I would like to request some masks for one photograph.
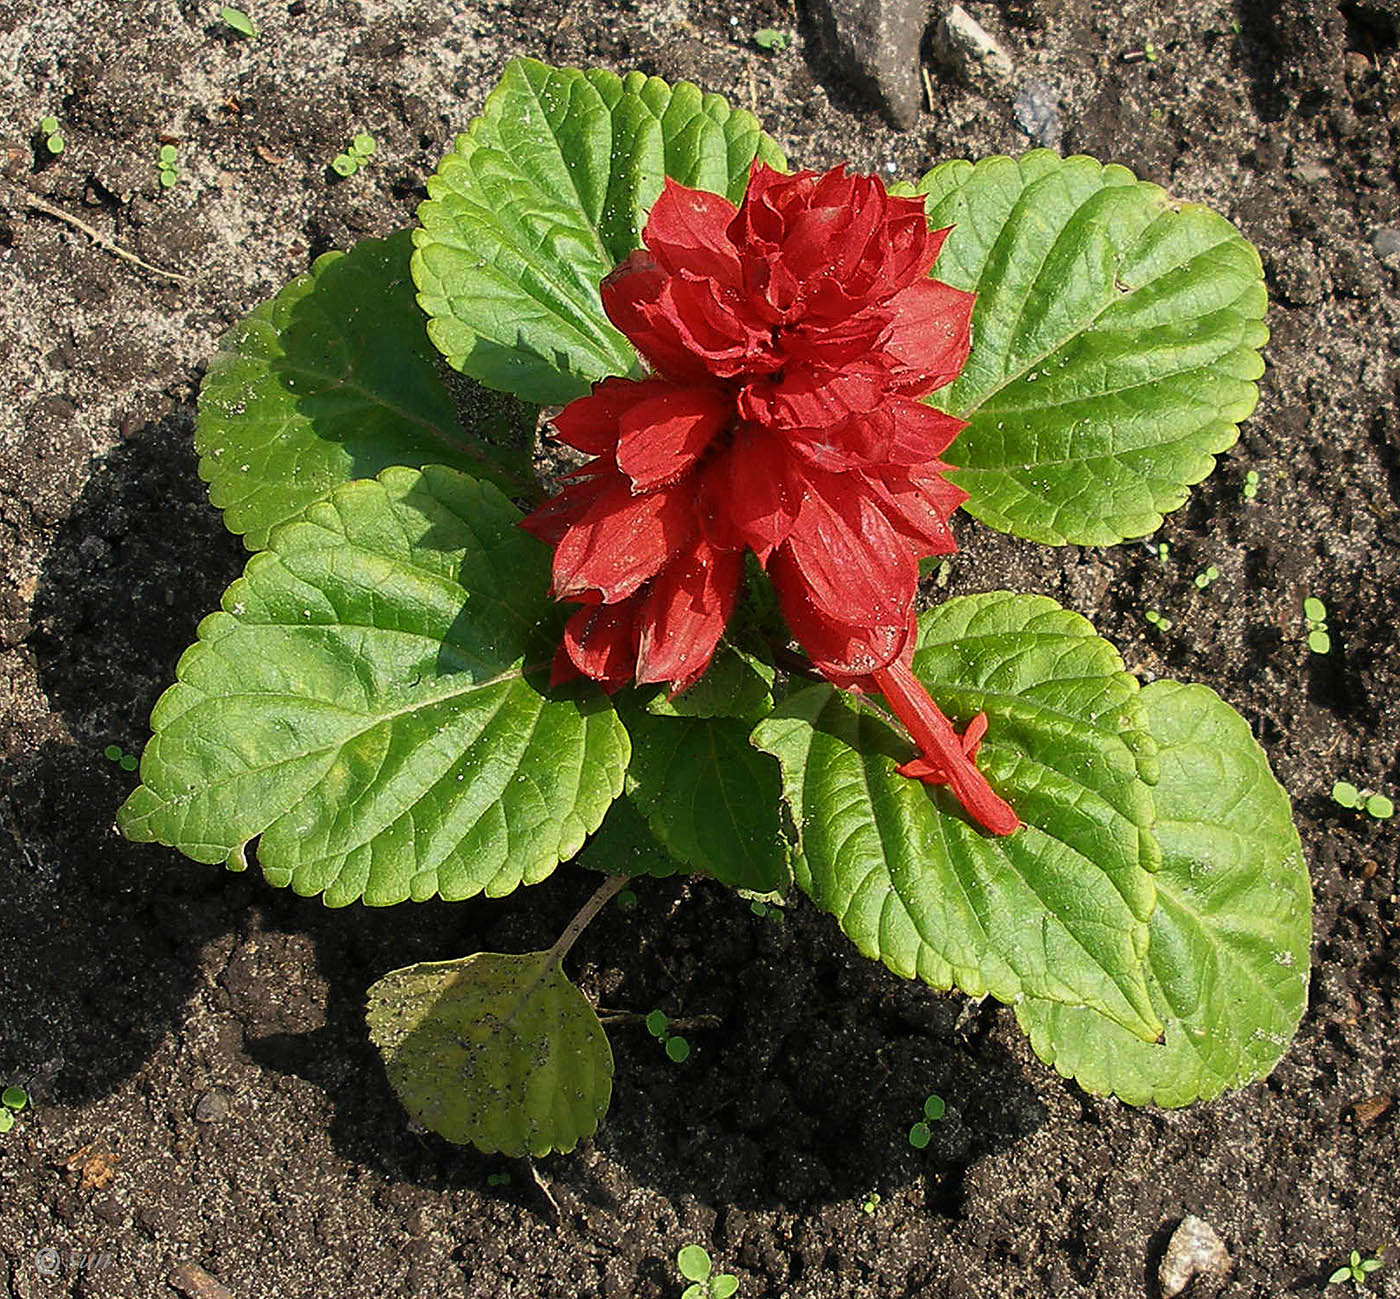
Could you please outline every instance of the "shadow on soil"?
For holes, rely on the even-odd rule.
[[[113,829],[114,812],[137,778],[102,755],[109,743],[139,753],[149,712],[199,622],[242,566],[244,553],[206,503],[195,473],[188,418],[173,418],[141,430],[100,465],[48,556],[35,602],[35,650],[43,689],[65,720],[74,745],[51,744],[11,769],[0,789],[12,811],[0,849],[14,864],[0,927],[0,1029],[7,1057],[32,1070],[56,1101],[79,1102],[107,1094],[148,1061],[162,1039],[183,1023],[199,980],[223,981],[226,971],[201,968],[211,938],[271,930],[304,936],[314,948],[315,972],[296,959],[260,968],[242,1017],[247,1055],[264,1068],[304,1077],[324,1089],[336,1108],[331,1139],[345,1159],[424,1186],[479,1186],[489,1159],[408,1130],[363,1026],[364,991],[384,972],[407,964],[483,951],[545,948],[592,890],[598,877],[573,870],[501,901],[332,911],[246,877],[188,863],[169,850],[125,844]],[[689,1061],[676,1066],[636,1021],[610,1027],[617,1067],[611,1112],[596,1141],[607,1161],[551,1160],[547,1176],[587,1201],[608,1203],[607,1159],[671,1197],[684,1194],[741,1206],[829,1202],[927,1179],[930,1208],[956,1213],[966,1166],[1035,1129],[1044,1116],[1018,1065],[985,1038],[989,1019],[967,1004],[902,982],[857,955],[833,924],[799,901],[783,919],[759,918],[719,885],[673,880],[639,882],[640,905],[628,915],[609,906],[574,950],[569,973],[608,1009],[700,1019]],[[317,972],[328,987],[324,1026],[302,1033],[268,1033],[255,1003],[302,985]],[[926,1150],[911,1149],[906,1135],[933,1091],[949,1105]],[[543,1213],[549,1211],[522,1164],[508,1193]]]

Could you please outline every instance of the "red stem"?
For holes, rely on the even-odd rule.
[[[906,663],[897,661],[872,673],[872,679],[914,740],[921,753],[937,769],[919,776],[930,784],[947,784],[969,815],[985,829],[996,835],[1008,835],[1020,826],[1019,819],[1009,804],[994,791],[964,747],[964,743]]]

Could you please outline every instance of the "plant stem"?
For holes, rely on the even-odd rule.
[[[549,970],[560,964],[583,931],[599,912],[627,883],[629,877],[622,875],[612,875],[607,877],[569,923],[559,938],[548,951],[544,969]]]

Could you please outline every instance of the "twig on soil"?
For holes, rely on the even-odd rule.
[[[557,1222],[562,1222],[563,1216],[559,1205],[550,1187],[533,1160],[529,1160],[529,1166],[535,1183],[552,1209]]]
[[[13,186],[24,206],[63,222],[85,234],[105,251],[140,268],[183,284],[190,284],[194,282],[190,277],[149,263],[124,248],[92,226],[62,209],[51,204],[21,186]]]
[[[719,1027],[722,1021],[720,1016],[711,1014],[704,1014],[696,1016],[683,1018],[667,1018],[667,1028],[676,1030],[715,1028]],[[597,1011],[600,1021],[605,1024],[638,1023],[645,1022],[647,1016],[641,1013],[617,1010],[609,1010],[599,1007]]]

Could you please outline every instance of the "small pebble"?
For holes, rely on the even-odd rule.
[[[1173,1299],[1184,1291],[1198,1275],[1205,1274],[1223,1277],[1232,1269],[1233,1263],[1218,1235],[1210,1225],[1198,1217],[1187,1215],[1172,1235],[1158,1270],[1158,1280],[1163,1299]]]
[[[1020,90],[1014,100],[1014,118],[1016,126],[1038,147],[1059,149],[1062,133],[1059,117],[1057,96],[1049,85],[1041,81],[1034,81]]]
[[[1376,230],[1371,239],[1372,247],[1378,259],[1392,269],[1400,269],[1400,227],[1383,227]]]
[[[230,1101],[226,1092],[216,1088],[205,1093],[199,1098],[194,1111],[195,1122],[210,1124],[222,1122],[227,1118],[230,1110]]]
[[[960,5],[954,5],[934,28],[934,47],[942,60],[966,81],[988,80],[1004,85],[1010,82],[1014,75],[1014,65],[1010,56],[997,40],[989,33]]]

